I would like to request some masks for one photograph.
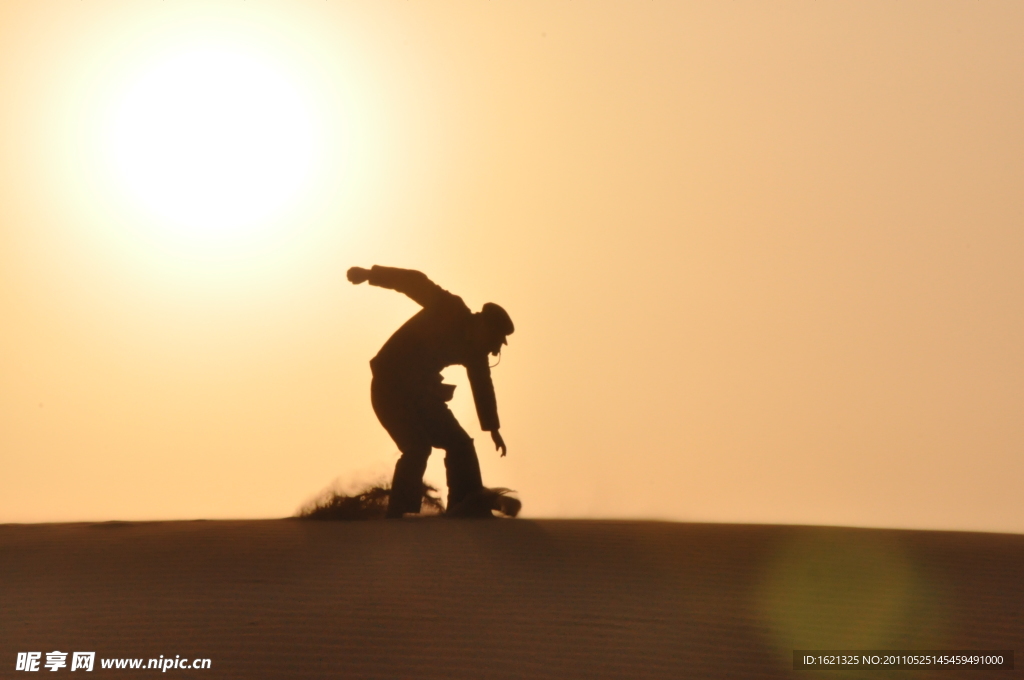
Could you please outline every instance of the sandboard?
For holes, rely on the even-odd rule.
[[[481,518],[494,517],[493,510],[505,517],[514,518],[519,514],[522,506],[520,499],[508,495],[512,490],[505,488],[485,488],[468,496],[464,500],[448,509],[445,514],[449,517],[464,518]]]

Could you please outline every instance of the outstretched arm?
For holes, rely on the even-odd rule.
[[[466,364],[467,372],[470,382],[481,429],[489,432],[497,450],[500,450],[502,458],[506,455],[507,449],[500,431],[500,422],[498,417],[495,393],[486,356],[483,355],[477,359]]]
[[[422,306],[426,307],[434,303],[442,295],[447,294],[444,290],[419,271],[375,265],[370,270],[354,266],[347,271],[348,280],[357,285],[367,281],[372,285],[390,289],[403,293]]]

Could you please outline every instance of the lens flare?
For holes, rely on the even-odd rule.
[[[763,621],[780,651],[786,653],[799,649],[941,649],[945,619],[940,586],[911,556],[898,540],[855,530],[823,529],[805,535],[780,548],[768,563],[757,593]]]

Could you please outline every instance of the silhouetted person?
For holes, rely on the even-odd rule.
[[[469,496],[483,489],[480,469],[473,441],[447,407],[456,386],[444,384],[441,372],[447,366],[458,364],[466,367],[481,428],[490,432],[497,451],[506,456],[506,446],[500,433],[495,394],[490,375],[488,354],[497,355],[515,328],[507,312],[496,304],[486,303],[479,312],[473,314],[461,298],[432,283],[422,272],[374,265],[370,270],[358,267],[349,268],[347,276],[354,285],[365,282],[404,293],[424,308],[398,329],[370,362],[372,371],[371,400],[376,416],[402,452],[394,473],[387,517],[392,518],[420,511],[423,491],[423,477],[432,448],[444,448],[449,511]]]

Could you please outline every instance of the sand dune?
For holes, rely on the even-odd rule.
[[[436,518],[393,522],[217,521],[0,526],[0,677],[27,677],[14,671],[17,652],[96,651],[96,673],[116,677],[154,676],[155,670],[100,669],[102,658],[210,658],[210,670],[167,670],[168,675],[215,678],[559,678],[814,677],[813,672],[791,670],[793,648],[1023,649],[1024,634],[1024,535],[620,521],[445,520]],[[900,671],[894,677],[959,677],[956,670]],[[860,677],[855,671],[826,677]],[[887,677],[876,670],[863,677]]]

